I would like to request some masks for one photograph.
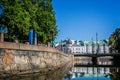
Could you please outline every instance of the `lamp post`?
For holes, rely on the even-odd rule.
[[[117,46],[120,46],[120,30],[119,32],[118,39],[118,43],[119,45]],[[120,53],[120,49],[118,47],[118,53]]]
[[[63,44],[62,43],[62,39],[61,41],[61,45],[60,50],[62,51]]]
[[[98,38],[98,33],[96,33],[96,54],[98,54],[99,50]]]
[[[50,35],[52,39],[52,48],[53,46],[53,39],[54,29],[51,29],[50,31]]]

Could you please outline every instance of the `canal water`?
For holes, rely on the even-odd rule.
[[[0,79],[1,80],[120,80],[120,69],[119,67],[111,66],[103,65],[105,66],[87,66],[90,64],[86,65],[79,65],[79,66],[77,65],[76,67],[75,63],[69,63],[67,64],[61,68],[57,69],[53,71],[49,71],[48,73],[38,73],[30,74],[15,76],[2,79]]]

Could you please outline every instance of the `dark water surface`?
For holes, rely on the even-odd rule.
[[[55,71],[50,71],[50,72],[45,74],[39,73],[29,74],[25,75],[15,76],[7,78],[1,79],[0,80],[120,80],[120,68],[118,67],[112,67],[114,66],[110,67],[106,66],[102,67],[96,66],[98,67],[90,66],[92,67],[88,66],[76,66],[72,63],[68,63],[70,64],[67,64],[63,67],[59,69],[53,70]]]

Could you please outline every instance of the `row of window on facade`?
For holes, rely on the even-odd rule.
[[[61,47],[61,50],[66,53],[109,53],[109,47],[107,46],[93,46],[95,47],[91,46],[79,46],[75,47]]]

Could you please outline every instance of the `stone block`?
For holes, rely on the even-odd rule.
[[[43,62],[39,65],[39,68],[46,68],[46,64],[47,63]]]

